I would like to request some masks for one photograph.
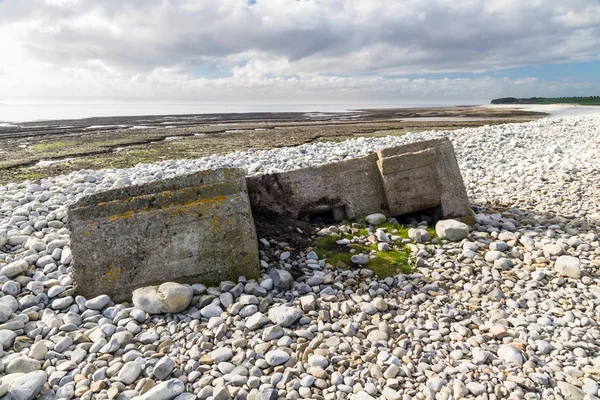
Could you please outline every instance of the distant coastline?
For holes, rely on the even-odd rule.
[[[493,99],[490,104],[566,104],[589,105],[600,105],[600,96],[588,96],[586,97],[570,97],[548,98],[541,97],[521,98],[509,97]]]
[[[335,112],[336,113],[370,109],[427,108],[454,107],[458,104],[410,103],[338,103],[310,103],[286,104],[251,102],[247,103],[174,102],[155,103],[149,102],[107,102],[89,103],[85,102],[55,103],[39,103],[35,104],[21,103],[6,103],[0,103],[0,123],[15,123],[41,121],[72,120],[100,117],[127,117],[140,116],[220,114],[273,113]]]

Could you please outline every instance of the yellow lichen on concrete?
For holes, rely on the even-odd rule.
[[[115,215],[108,217],[108,220],[112,222],[119,220],[126,220],[130,218],[134,215],[135,215],[134,211],[130,210],[128,210],[128,211],[120,215]]]
[[[109,287],[112,288],[116,286],[121,277],[123,271],[121,267],[115,266],[111,264],[107,272],[100,279],[102,283],[105,287]]]
[[[227,198],[226,196],[214,196],[216,197],[200,199],[185,203],[170,206],[161,210],[162,211],[171,217],[175,217],[185,215],[193,215],[197,217],[208,211],[209,208],[217,208],[225,202]],[[108,221],[113,222],[121,220],[127,220],[136,215],[140,215],[149,212],[147,205],[145,207],[135,211],[131,210],[119,215],[113,215],[108,217]],[[162,192],[160,196],[172,196],[173,193]]]
[[[165,213],[171,217],[175,217],[183,215],[193,214],[194,216],[199,217],[203,213],[207,212],[209,208],[217,208],[224,203],[227,198],[226,196],[217,196],[212,198],[201,199],[186,203],[174,206],[163,210]]]
[[[210,228],[213,233],[223,232],[227,229],[226,225],[231,225],[231,221],[230,217],[224,218],[222,218],[218,216],[217,216],[215,217],[214,217]]]

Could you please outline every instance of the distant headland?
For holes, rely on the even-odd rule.
[[[568,104],[591,105],[600,105],[600,96],[588,96],[586,97],[567,97],[547,98],[541,97],[521,98],[509,97],[493,99],[490,104]]]

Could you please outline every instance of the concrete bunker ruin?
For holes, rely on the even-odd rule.
[[[240,169],[220,169],[201,172],[146,184],[107,191],[85,197],[68,207],[76,292],[88,298],[107,293],[116,301],[128,299],[135,288],[171,281],[182,283],[215,282],[235,280],[242,275],[255,279],[259,272],[259,256],[255,227],[248,198],[244,171]]]
[[[251,204],[254,210],[284,215],[295,219],[322,214],[330,215],[337,222],[344,220],[357,220],[371,213],[380,212],[390,216],[397,216],[426,211],[435,219],[460,218],[470,215],[469,202],[451,142],[445,137],[383,149],[367,156],[288,172],[248,177],[247,182]]]
[[[224,280],[237,280],[238,276],[257,277],[260,271],[258,243],[252,211],[272,213],[296,219],[322,214],[330,215],[334,220],[357,220],[376,212],[396,216],[425,211],[433,214],[434,219],[459,218],[471,216],[468,199],[451,142],[445,137],[384,149],[364,157],[281,173],[247,177],[241,169],[209,170],[143,185],[111,190],[84,197],[68,208],[76,292],[88,298],[107,293],[116,301],[128,299],[134,289],[167,281],[186,283],[212,283]]]

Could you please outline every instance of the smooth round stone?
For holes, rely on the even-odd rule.
[[[274,366],[281,365],[285,363],[290,359],[290,355],[286,352],[282,350],[272,350],[265,354],[265,359],[269,365]]]
[[[486,392],[486,389],[484,385],[478,382],[473,381],[468,383],[467,382],[466,386],[470,393],[471,393],[475,396],[477,396],[481,395]]]
[[[273,323],[281,325],[283,327],[288,327],[295,323],[299,319],[303,316],[302,310],[294,307],[282,306],[271,308],[268,313],[268,317]]]
[[[515,347],[511,345],[502,345],[498,348],[497,353],[498,357],[506,363],[511,364],[522,365],[524,361],[521,351]]]
[[[89,309],[97,310],[101,310],[107,306],[110,302],[111,300],[109,296],[107,295],[100,295],[92,299],[86,301],[85,306]]]
[[[29,269],[29,264],[24,260],[20,260],[7,264],[9,265],[3,266],[0,270],[0,275],[6,276],[8,278],[13,278],[23,273]],[[10,244],[10,238],[9,241]]]
[[[136,309],[131,310],[130,315],[133,318],[139,323],[141,323],[145,321],[146,319],[146,312],[145,312],[142,310],[136,308]]]
[[[13,312],[12,308],[5,304],[0,304],[0,323],[3,323],[7,321],[11,316]]]
[[[351,262],[355,264],[362,265],[364,265],[368,263],[370,258],[368,255],[362,254],[358,254],[351,256]]]
[[[439,392],[446,383],[445,379],[439,378],[430,378],[427,382],[426,384],[428,388],[435,392]]]
[[[323,356],[315,354],[309,356],[308,360],[308,364],[312,367],[319,367],[326,368],[329,364],[328,360]]]
[[[245,323],[246,328],[250,330],[254,330],[259,329],[265,325],[270,322],[270,319],[265,316],[261,312],[257,312],[248,318]]]
[[[384,214],[378,213],[372,213],[374,214],[369,214],[365,219],[366,222],[371,225],[376,226],[380,225],[386,222],[387,218]]]
[[[389,251],[390,249],[390,245],[387,243],[378,243],[378,251]]]
[[[29,353],[29,357],[30,357],[37,360],[44,360],[48,352],[48,347],[45,343],[41,342],[37,342],[31,346]]]
[[[213,363],[217,363],[225,361],[227,361],[233,357],[233,353],[230,348],[222,347],[214,350],[210,353]]]
[[[267,279],[265,279],[260,282],[260,286],[268,291],[269,291],[273,290],[274,286],[274,284],[273,279],[269,278]]]
[[[312,376],[311,375],[307,375],[301,379],[300,384],[301,385],[305,387],[311,387],[314,383],[316,379]]]
[[[52,301],[51,306],[54,309],[61,310],[66,308],[73,304],[74,300],[72,296],[66,296],[68,297],[58,298]]]
[[[580,265],[581,264],[578,258],[571,256],[559,256],[555,263],[555,270],[560,274],[567,277],[575,279],[580,279],[582,274],[581,272]]]
[[[157,286],[151,286],[137,289],[133,291],[132,299],[134,306],[150,314],[174,313],[178,313],[184,310],[190,305],[193,295],[193,290],[190,285],[185,285],[173,282],[167,282]]]
[[[158,361],[155,366],[153,370],[153,374],[157,379],[162,380],[166,379],[170,374],[175,366],[175,362],[169,357],[165,356]]]
[[[135,361],[131,361],[124,364],[119,371],[117,378],[119,381],[127,385],[131,384],[138,378],[141,373],[143,368],[141,364]]]
[[[41,364],[38,360],[24,356],[22,356],[13,359],[6,367],[6,372],[10,374],[15,373],[27,373],[41,369]]]
[[[493,262],[500,259],[500,258],[504,257],[504,253],[503,253],[499,251],[488,251],[485,255],[484,257],[487,262]]]
[[[4,350],[6,350],[12,346],[17,336],[18,335],[11,330],[6,329],[2,329],[1,331],[0,329],[0,344]]]
[[[73,339],[70,337],[65,337],[62,339],[55,345],[54,350],[55,351],[59,353],[61,353],[68,349],[73,343]]]
[[[533,271],[531,274],[532,279],[536,281],[540,281],[544,279],[545,275],[544,271]]]
[[[491,244],[490,242],[489,249],[492,251],[496,251],[503,252],[507,250],[508,248],[508,244],[504,242],[492,242]]]
[[[33,371],[17,378],[10,384],[8,391],[12,399],[17,400],[32,400],[40,393],[47,379],[47,374],[43,371]]]
[[[543,252],[551,256],[557,256],[563,253],[563,251],[562,247],[556,244],[547,244],[543,246]]]
[[[2,292],[3,292],[8,295],[13,296],[17,296],[21,291],[21,286],[18,282],[14,281],[8,281],[3,284],[2,288]]]
[[[451,219],[446,220],[441,220],[437,222],[435,229],[436,229],[436,233],[440,239],[443,239],[451,241],[459,241],[466,238],[469,233],[469,226],[461,222]]]
[[[239,315],[243,318],[249,317],[250,316],[254,314],[258,311],[258,307],[257,306],[252,304],[253,305],[250,305],[246,306],[239,311]]]
[[[164,382],[158,384],[148,391],[142,395],[136,398],[136,400],[168,400],[173,399],[184,392],[185,388],[185,384],[181,381],[177,379],[171,379],[171,380]]]
[[[221,307],[219,305],[215,304],[210,304],[200,310],[200,314],[204,317],[207,318],[219,317],[223,311]]]

